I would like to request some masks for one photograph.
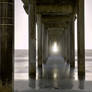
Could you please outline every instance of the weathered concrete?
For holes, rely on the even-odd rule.
[[[49,41],[48,36],[48,29],[46,32],[46,61],[48,58],[48,39]]]
[[[65,22],[63,23],[44,23],[46,28],[55,28],[53,29],[57,28],[61,28],[61,31],[64,27],[68,27],[67,26]]]
[[[45,62],[45,32],[46,30],[44,24],[42,24],[42,60],[44,64]]]
[[[73,11],[73,9],[71,5],[37,5],[37,13],[46,14],[56,14],[54,15],[62,14],[60,15],[65,14],[66,15],[67,14],[71,14]]]
[[[75,68],[75,39],[74,32],[75,34],[74,25],[74,20],[72,20],[70,24],[70,66],[71,68]]]
[[[44,47],[44,58],[43,62],[46,63],[48,56],[48,31],[49,30],[45,29],[44,42],[43,41]]]
[[[67,37],[68,43],[67,42],[68,48],[68,52],[67,50],[68,55],[68,59],[67,62],[69,65],[70,61],[70,26],[68,26],[68,32],[67,30],[68,34],[67,36],[69,37]]]
[[[34,78],[36,77],[36,9],[35,5],[35,3],[36,5],[35,0],[30,0],[29,7],[29,77]]]
[[[45,23],[50,23],[61,24],[66,23],[71,21],[72,17],[71,15],[65,15],[67,16],[61,15],[52,15],[54,16],[50,15],[43,15],[42,18],[42,22]]]
[[[37,21],[38,33],[38,67],[42,68],[42,29],[41,16],[39,13],[37,16]]]
[[[62,55],[64,58],[64,35],[62,35]]]
[[[65,52],[66,62],[68,60],[67,51],[68,48],[67,43],[68,45],[67,38],[67,29],[66,27],[65,34]]]
[[[77,36],[78,40],[77,39],[78,42],[78,73],[79,77],[83,77],[83,74],[85,77],[85,45],[84,36],[85,32],[84,25],[84,0],[78,0],[77,11],[77,21],[78,19],[77,26],[78,26],[77,29],[78,29],[77,32],[78,38]]]
[[[68,31],[66,27],[66,63],[68,60]]]
[[[49,47],[48,42],[48,30],[44,25],[43,23],[43,45],[42,43],[43,49],[43,63],[46,63],[47,57],[48,59],[49,51],[48,53],[49,49],[48,45]]]
[[[13,64],[12,66],[13,62],[13,60],[14,56],[13,58],[14,48],[14,0],[0,0],[0,81],[1,81],[3,85],[8,84],[12,84],[13,76]]]
[[[63,42],[64,46],[64,58],[66,61],[66,38],[65,29],[63,34],[64,36],[64,44]]]

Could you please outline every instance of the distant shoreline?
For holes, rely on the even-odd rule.
[[[28,51],[28,49],[15,49],[15,51]],[[85,51],[92,51],[92,49],[85,49]],[[76,49],[75,51],[77,51]]]
[[[28,56],[28,49],[15,49],[14,54],[15,57],[23,56],[27,55],[25,56]],[[92,56],[92,49],[86,49],[85,52],[85,56]],[[75,50],[75,57],[77,54],[77,50]]]

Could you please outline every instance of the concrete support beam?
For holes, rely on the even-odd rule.
[[[37,16],[37,21],[38,33],[38,67],[42,68],[42,29],[41,16],[39,13]]]
[[[62,24],[66,22],[70,22],[72,18],[71,15],[65,15],[67,16],[61,15],[56,15],[58,16],[52,15],[53,16],[49,15],[46,15],[42,16],[42,22],[45,23],[56,23],[60,24],[58,23]]]
[[[63,29],[67,27],[66,24],[67,23],[60,23],[62,24],[58,23],[44,23],[46,28],[55,28],[53,29],[57,28],[55,29],[59,28],[60,29],[61,27],[61,30],[65,30]]]
[[[71,5],[37,5],[37,13],[46,14],[57,14],[57,15],[61,14],[66,15],[67,14],[71,14],[73,11],[73,9]]]
[[[78,38],[77,36],[78,40],[78,73],[79,77],[83,77],[83,74],[85,77],[85,47],[84,34],[85,33],[84,28],[84,0],[78,0],[77,11],[77,21],[78,19],[77,24],[77,32]]]
[[[30,0],[29,7],[29,77],[31,78],[35,78],[36,76],[36,13],[35,0]]]
[[[75,35],[74,25],[74,21],[72,21],[70,27],[70,66],[71,68],[75,68],[75,38],[74,33]]]
[[[14,55],[13,57],[14,49],[14,0],[1,0],[0,3],[0,81],[1,81],[3,85],[10,84],[12,84],[13,72],[13,67],[12,63],[13,65]]]

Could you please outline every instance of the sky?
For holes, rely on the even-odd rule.
[[[24,12],[22,0],[15,0],[15,49],[28,49],[28,16],[25,11]]]
[[[28,16],[24,10],[23,8],[23,4],[21,0],[15,0],[15,49],[28,49]],[[92,49],[92,0],[85,0],[85,49]],[[77,30],[76,30],[75,31],[75,48],[77,48]],[[75,30],[76,28],[75,26]]]

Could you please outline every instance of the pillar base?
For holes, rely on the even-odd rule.
[[[85,79],[85,72],[81,71],[78,71],[78,79],[81,80]]]
[[[71,64],[70,62],[70,67],[73,68],[75,68],[75,64]]]
[[[12,88],[12,84],[8,84],[4,85],[1,83],[0,84],[0,92],[12,92],[13,91]]]
[[[42,57],[40,58],[38,58],[38,67],[41,68],[42,68]]]
[[[36,77],[36,64],[31,64],[29,70],[29,77],[35,79]]]

